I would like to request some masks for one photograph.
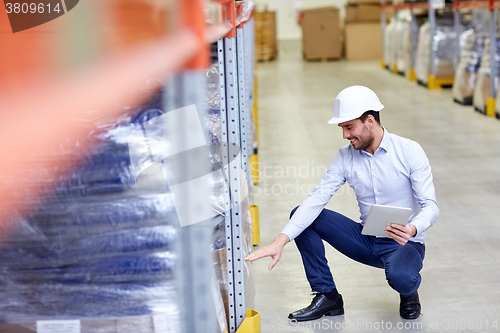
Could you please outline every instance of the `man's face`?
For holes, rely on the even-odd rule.
[[[349,140],[354,149],[359,150],[365,149],[371,146],[374,140],[374,135],[367,126],[367,122],[363,123],[360,119],[356,119],[341,123],[339,125],[343,130],[343,138]]]

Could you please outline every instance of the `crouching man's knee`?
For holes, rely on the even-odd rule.
[[[406,270],[393,270],[389,269],[386,273],[386,277],[388,282],[391,287],[399,293],[404,296],[410,296],[416,293],[421,282],[421,276],[417,271],[417,273]]]

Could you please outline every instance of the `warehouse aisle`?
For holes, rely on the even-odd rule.
[[[254,188],[254,202],[260,207],[261,245],[267,245],[282,230],[292,209],[299,204],[318,183],[339,148],[348,143],[337,126],[325,124],[332,117],[334,97],[345,87],[356,84],[366,85],[377,93],[385,107],[381,114],[381,123],[391,132],[418,141],[426,152],[432,166],[437,197],[441,210],[440,218],[427,233],[427,251],[422,272],[423,280],[419,290],[422,306],[422,316],[415,321],[405,321],[398,315],[399,297],[387,284],[382,270],[361,265],[343,256],[327,245],[327,255],[339,292],[343,295],[346,314],[339,317],[326,317],[312,322],[290,323],[287,318],[288,313],[308,305],[312,299],[299,254],[293,241],[285,247],[281,260],[271,273],[266,269],[271,260],[267,258],[253,263],[256,285],[256,310],[261,311],[262,333],[339,331],[348,332],[400,331],[437,332],[455,331],[474,332],[500,329],[500,223],[497,212],[500,193],[500,120],[486,117],[452,102],[451,90],[431,91],[381,69],[378,62],[347,62],[305,63],[300,59],[300,42],[283,42],[279,61],[259,64],[260,183]],[[348,186],[343,186],[326,206],[359,221],[359,213],[354,194]]]

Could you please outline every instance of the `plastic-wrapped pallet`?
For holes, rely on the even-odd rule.
[[[129,149],[130,134],[144,124],[164,114],[161,108],[161,93],[153,95],[147,106],[127,113],[115,119],[93,119],[91,113],[88,120],[78,120],[90,129],[85,142],[63,142],[53,153],[53,160],[70,160],[73,166],[57,179],[47,179],[43,162],[36,171],[40,176],[36,184],[12,184],[12,200],[23,200],[27,208],[9,217],[10,228],[0,247],[0,323],[18,323],[31,329],[35,320],[66,319],[82,319],[82,332],[116,333],[119,326],[121,332],[178,332],[180,328],[178,305],[179,296],[174,284],[173,275],[176,259],[173,247],[179,222],[171,193],[167,190],[143,189],[136,184]],[[208,127],[207,142],[220,142],[220,116],[212,112],[204,118]],[[210,199],[216,210],[222,210],[225,179],[214,179]],[[43,195],[27,200],[26,188],[43,187]],[[219,162],[221,153],[216,148],[211,151],[213,168]],[[83,151],[80,146],[92,147]],[[147,137],[152,140],[159,138]]]
[[[423,85],[427,85],[428,81],[429,65],[429,50],[430,30],[430,24],[427,22],[422,25],[419,30],[418,39],[417,50],[415,64],[415,70],[418,82]]]
[[[419,31],[419,23],[417,19],[416,22],[410,21],[410,40],[406,50],[407,56],[408,69],[405,76],[410,77],[410,68],[413,72],[416,77],[415,70],[415,64],[417,56],[416,57],[418,45]]]
[[[478,111],[482,113],[486,113],[485,106],[486,108],[487,96],[486,99],[483,92],[485,88],[486,74],[490,72],[489,59],[490,61],[489,52],[489,39],[486,39],[484,45],[482,56],[481,64],[479,69],[477,75],[476,83],[474,88],[473,101],[474,108]]]
[[[460,44],[461,48],[460,57],[460,62],[457,67],[455,77],[452,93],[455,101],[464,105],[473,105],[473,97],[477,74],[481,64],[481,60],[483,52],[484,44],[487,34],[479,29],[472,29],[472,28],[463,32],[460,38]]]
[[[92,142],[91,149],[84,151],[79,149],[80,142],[64,142],[53,157],[59,159],[74,159],[74,166],[58,179],[40,179],[40,185],[46,189],[44,195],[26,203],[26,210],[9,219],[13,228],[0,246],[0,299],[0,323],[26,323],[42,319],[104,319],[140,316],[168,315],[173,323],[178,321],[177,296],[172,277],[176,255],[172,251],[177,218],[171,194],[167,192],[140,189],[135,183],[131,166],[127,142],[128,136],[137,126],[163,113],[156,102],[109,123],[100,119],[90,122],[92,129],[86,139]],[[13,196],[14,200],[22,200],[24,189],[34,185],[17,184]],[[39,165],[38,173],[44,175],[43,164]]]
[[[402,47],[401,52],[402,55],[400,57],[404,63],[405,64],[403,72],[406,77],[410,77],[410,69],[412,69],[411,56],[412,49],[411,42],[411,23],[412,22],[408,21],[404,23],[402,40],[401,47]]]
[[[406,55],[406,44],[409,43],[409,27],[409,23],[406,19],[406,15],[405,15],[404,11],[398,13],[398,21],[396,25],[395,31],[396,39],[395,49],[396,49],[395,55],[396,59],[395,63],[397,68],[398,73],[403,74],[407,70]],[[405,40],[408,39],[408,41]]]
[[[497,31],[497,33],[495,43],[496,50],[495,53],[495,58],[494,60],[496,76],[493,78],[494,82],[494,91],[496,92],[498,88],[499,84],[500,70],[500,37],[498,33]],[[483,88],[483,95],[486,102],[490,96],[491,98],[490,82],[492,79],[491,74],[491,70],[486,73],[486,76]],[[491,58],[489,58],[489,62],[491,62]],[[485,114],[486,112],[486,106],[485,108]],[[489,45],[491,48],[491,43]]]
[[[436,78],[441,79],[454,78],[454,64],[457,45],[456,36],[456,32],[452,21],[445,20],[441,20],[439,25],[437,25],[436,34],[433,41],[433,46],[435,50],[435,56]]]
[[[397,44],[397,50],[396,52],[397,58],[396,62],[398,73],[408,76],[409,70],[411,67],[411,42],[410,38],[411,28],[411,16],[408,10],[403,10],[398,13],[398,22],[396,26]]]
[[[490,54],[490,39],[486,38],[484,43],[484,47],[480,67],[478,71],[476,84],[474,89],[473,102],[474,108],[478,111],[482,113],[486,113],[486,105],[488,97],[490,97],[490,75],[491,77],[490,63],[491,59]],[[496,56],[495,60],[496,68],[497,75],[495,79],[495,87],[499,86],[498,85],[498,81],[500,58],[499,53],[500,49],[500,40],[497,36],[496,45]]]
[[[392,72],[397,71],[398,51],[398,28],[400,25],[400,23],[396,16],[394,20],[394,25],[390,31],[388,37],[387,41],[389,48],[389,68]]]
[[[395,64],[394,53],[394,32],[396,28],[396,22],[395,18],[391,18],[391,19],[390,23],[386,26],[385,31],[385,39],[384,56],[385,66],[392,71],[393,67],[394,62]]]
[[[432,42],[435,53],[434,64],[436,69],[435,78],[440,79],[447,79],[454,78],[454,61],[456,45],[456,35],[452,21],[447,18],[437,19],[436,31]],[[430,40],[430,24],[427,22],[421,26],[419,33],[419,39],[417,49],[417,55],[415,68],[417,79],[419,83],[427,86],[430,73],[431,75],[430,64],[430,46],[428,41]]]

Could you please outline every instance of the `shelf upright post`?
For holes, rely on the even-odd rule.
[[[246,112],[247,114],[247,140],[248,164],[248,182],[249,186],[247,190],[251,191],[252,187],[250,185],[254,182],[252,168],[252,164],[254,152],[253,146],[254,138],[252,129],[253,107],[253,80],[254,82],[253,71],[254,73],[252,58],[252,36],[251,32],[252,26],[252,17],[246,22],[245,22],[243,27],[244,43],[244,51],[245,79]]]
[[[430,75],[428,79],[428,88],[435,88],[436,68],[435,59],[434,40],[436,32],[436,25],[435,6],[433,0],[429,0],[429,11],[428,11],[430,27],[430,53],[429,57],[430,65]]]
[[[253,99],[254,92],[253,91],[254,84],[255,62],[255,20],[252,13],[252,15],[246,26],[248,34],[248,43],[250,48],[248,53],[249,57],[250,70],[251,78],[250,82],[251,82],[250,90],[252,98]]]
[[[241,195],[240,186],[241,176],[240,138],[238,88],[238,74],[236,50],[235,4],[233,0],[228,0],[223,3],[225,14],[228,20],[233,26],[232,30],[223,38],[218,40],[218,59],[220,76],[221,112],[224,169],[228,181],[229,189],[227,194],[230,201],[226,201],[226,208],[230,208],[226,212],[225,227],[228,283],[229,333],[235,333],[246,316],[244,277],[243,237],[241,211]]]
[[[496,54],[497,50],[496,35],[495,8],[494,10],[494,0],[488,0],[489,20],[490,47],[490,95],[487,100],[486,109],[486,115],[489,116],[495,117],[495,112],[496,82],[497,78],[496,67]]]
[[[245,68],[246,88],[248,92],[248,98],[247,109],[251,111],[251,108],[253,100],[252,88],[253,86],[253,75],[254,69],[253,71],[252,42],[252,32],[251,32],[253,20],[251,17],[244,25],[243,30],[244,28],[245,52]]]
[[[213,258],[209,250],[212,239],[212,227],[209,221],[201,221],[190,225],[179,227],[176,247],[177,261],[175,275],[178,293],[181,328],[181,333],[217,333],[217,323],[212,294]],[[165,88],[163,109],[167,112],[194,104],[201,122],[207,112],[205,108],[206,70],[209,64],[209,56],[204,37],[205,24],[204,13],[204,5],[202,0],[179,0],[178,5],[180,27],[189,27],[197,35],[199,42],[199,50],[197,55],[186,64],[183,71],[171,79]],[[190,133],[186,131],[175,131],[175,128],[189,128],[191,119],[181,113],[176,119],[175,123],[168,123],[166,130],[170,133],[177,133],[175,137],[175,144],[182,146],[184,142],[188,142]],[[188,186],[176,199],[188,208],[183,213],[189,220],[199,203],[192,199],[198,196],[194,189]],[[186,157],[184,161],[180,161],[188,174],[197,166]]]
[[[399,22],[399,11],[400,9],[398,5],[397,4],[393,4],[392,7],[394,11],[394,18],[395,22]],[[399,71],[397,67],[397,57],[396,59],[395,57],[393,66],[391,69],[392,73],[394,74],[398,74]]]
[[[249,158],[253,153],[253,145],[252,122],[253,92],[252,90],[254,78],[253,77],[252,46],[252,37],[251,33],[252,23],[252,19],[250,19],[244,24],[243,31],[244,29],[245,52],[244,57],[245,67],[245,71],[246,87],[245,85],[247,99],[246,102],[246,108],[248,117],[248,129],[249,133],[248,138],[248,146]],[[251,166],[249,169],[251,170]]]
[[[456,37],[457,44],[456,51],[456,65],[457,67],[460,62],[460,42],[461,28],[461,24],[460,9],[458,0],[454,0],[453,2],[454,14],[454,22]]]
[[[384,59],[385,46],[386,40],[385,40],[386,20],[386,1],[384,0],[380,0],[381,10],[381,15],[380,13],[381,19],[381,23],[382,43],[382,58],[380,62],[382,68],[385,69],[385,57]]]
[[[243,169],[245,173],[248,188],[250,188],[250,180],[251,178],[249,160],[251,153],[251,149],[249,149],[249,142],[251,145],[250,135],[251,131],[250,122],[250,114],[248,106],[248,90],[246,87],[246,73],[245,54],[244,23],[241,23],[236,29],[237,68],[239,104],[240,141],[241,155]]]
[[[417,79],[415,71],[416,53],[416,49],[418,41],[418,27],[417,25],[415,12],[414,12],[412,4],[410,4],[411,21],[410,25],[410,34],[411,56],[411,60],[409,75],[409,80],[412,81],[417,81]]]

